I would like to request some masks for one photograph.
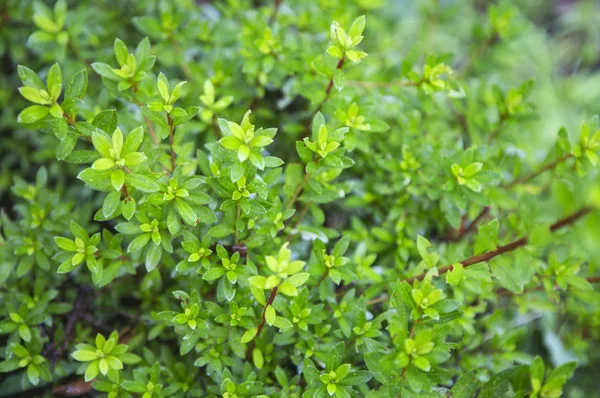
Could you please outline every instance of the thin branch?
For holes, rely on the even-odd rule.
[[[416,319],[414,323],[413,324],[408,336],[408,339],[411,339],[413,337],[416,330],[416,327],[420,320],[421,319]],[[405,379],[408,368],[408,364],[402,371],[401,375],[401,379],[404,380],[404,377]]]
[[[526,245],[529,240],[529,236],[525,236],[506,245],[500,246],[495,250],[471,257],[461,261],[459,263],[466,267],[483,262],[487,262],[497,256],[517,249]],[[574,223],[582,217],[592,211],[591,207],[586,207],[566,217],[559,220],[550,226],[550,233]],[[421,274],[407,279],[406,280],[409,284],[417,280],[423,280],[427,273],[425,272]],[[451,264],[438,269],[438,273],[441,275],[453,270],[453,264]]]
[[[283,2],[283,0],[274,0],[273,9],[269,19],[269,25],[272,25],[276,19],[281,5]]]
[[[173,123],[173,121],[169,113],[167,113],[167,118],[169,129],[169,139],[170,151],[170,155],[172,170],[174,173],[176,166],[176,157],[174,149],[174,131],[175,127]]]
[[[311,117],[309,119],[303,134],[303,137],[308,137],[311,123],[317,113],[320,112],[323,106],[329,99],[332,89],[334,85],[334,77],[335,71],[334,71],[325,90],[325,97],[321,101],[316,108],[312,113]],[[338,62],[336,66],[336,70],[342,70],[345,60],[345,56],[343,56]]]
[[[256,344],[256,340],[260,335],[263,328],[266,322],[266,310],[268,306],[272,304],[276,296],[278,291],[277,286],[271,290],[268,300],[263,309],[259,326],[258,326],[256,335],[249,345],[246,352],[246,360],[250,359]]]
[[[446,241],[451,242],[456,242],[461,240],[467,235],[472,232],[476,230],[479,222],[489,214],[490,208],[489,206],[485,206],[481,211],[471,223],[466,227],[463,225],[459,228],[456,234],[447,238],[446,237]]]
[[[312,174],[313,173],[307,173],[301,182],[298,186],[284,210],[285,211],[290,210],[293,206],[296,201],[303,190],[308,180]]]
[[[236,204],[236,216],[234,220],[234,243],[236,246],[239,242],[239,232],[237,226],[237,221],[240,217],[240,207],[239,200]]]
[[[510,296],[518,294],[522,295],[535,292],[544,291],[546,286],[540,285],[532,288],[525,289],[520,293],[515,293],[505,288],[502,288],[496,291],[496,294],[500,296]],[[591,277],[585,278],[590,284],[600,283],[600,275],[595,277]],[[561,290],[560,286],[554,285],[552,289],[556,291]]]
[[[509,115],[506,113],[502,113],[499,117],[498,125],[496,127],[489,136],[488,139],[488,144],[492,142],[497,136],[500,132],[502,128],[505,123],[509,118]]]
[[[182,58],[182,52],[181,47],[178,42],[174,35],[170,35],[170,41],[175,52],[177,58]],[[185,77],[189,80],[192,80],[193,78],[191,71],[186,63],[184,58],[182,63],[179,59],[178,59],[179,65],[184,73]]]
[[[526,245],[529,241],[529,237],[525,236],[506,245],[500,246],[495,250],[468,258],[459,262],[465,268],[475,264],[488,261],[499,255],[515,250]],[[549,228],[550,232],[554,232],[560,229],[573,224],[580,219],[592,211],[592,207],[584,207],[578,211],[553,223]],[[389,296],[385,294],[381,296],[367,301],[367,305],[371,305],[383,302],[388,300]],[[405,281],[410,284],[417,280],[423,280],[428,272],[423,273],[406,279]],[[438,269],[438,274],[441,275],[453,270],[453,264],[451,264]]]
[[[151,121],[147,116],[143,114],[143,107],[145,106],[143,102],[142,101],[138,99],[137,94],[139,89],[136,83],[132,87],[132,89],[134,93],[134,100],[135,102],[139,107],[143,117],[145,119],[148,129],[148,131],[151,137],[152,141],[155,145],[159,143],[159,141],[155,132]]]
[[[567,154],[563,156],[544,166],[538,170],[528,175],[519,178],[514,180],[510,183],[502,186],[502,188],[506,189],[510,189],[517,185],[526,183],[544,173],[547,171],[555,169],[559,165],[574,156],[571,154]]]
[[[347,81],[346,84],[348,86],[368,88],[381,88],[404,87],[416,87],[421,85],[425,82],[423,79],[416,81],[403,81],[381,82],[357,81]]]

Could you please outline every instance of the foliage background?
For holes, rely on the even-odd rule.
[[[499,186],[552,160],[558,129],[564,125],[575,143],[581,122],[598,112],[600,102],[600,5],[594,0],[512,0],[499,2],[477,0],[283,0],[276,15],[284,62],[275,60],[273,69],[264,75],[251,70],[260,54],[254,41],[262,35],[273,9],[273,1],[172,1],[173,35],[150,34],[154,54],[159,55],[153,72],[163,71],[171,80],[188,80],[180,106],[199,106],[202,82],[211,78],[221,96],[231,95],[235,102],[218,117],[238,122],[249,108],[253,108],[254,125],[280,128],[271,151],[288,163],[298,161],[294,144],[306,121],[319,103],[329,76],[309,74],[310,66],[329,47],[327,34],[332,20],[346,27],[359,15],[367,15],[367,27],[360,47],[370,55],[360,63],[346,70],[346,88],[338,94],[335,90],[322,110],[328,122],[337,123],[335,113],[356,101],[361,113],[373,121],[389,124],[389,130],[371,135],[356,132],[357,148],[351,156],[357,164],[342,174],[346,197],[309,209],[304,234],[321,232],[336,240],[335,229],[353,240],[348,255],[355,264],[363,249],[378,256],[374,265],[389,280],[413,276],[423,269],[415,244],[418,234],[428,238],[446,259],[467,258],[474,241],[445,244],[445,232],[456,226],[438,202],[449,171],[443,156],[459,164],[462,149],[452,145],[468,131],[468,141],[485,150],[479,153],[488,170],[496,175],[484,188],[483,201],[470,200],[463,212],[472,220],[483,206],[491,205],[507,236],[518,237],[524,229],[518,220],[534,206],[538,215],[527,222],[549,222],[587,203],[598,203],[597,176],[592,167],[584,174],[566,167],[537,182],[505,195]],[[18,63],[45,74],[51,64],[58,61],[66,77],[85,67],[90,77],[87,99],[79,106],[82,120],[90,120],[101,110],[116,107],[128,130],[142,122],[134,104],[110,96],[89,63],[101,61],[114,65],[113,39],[121,38],[131,49],[149,34],[134,17],[158,15],[167,1],[69,1],[65,29],[68,43],[36,43],[31,34],[40,28],[33,21],[33,1],[5,0],[0,3],[0,205],[7,220],[23,220],[25,211],[14,206],[22,203],[42,166],[47,170],[48,192],[60,194],[60,208],[55,211],[88,227],[105,198],[76,179],[81,166],[55,160],[56,137],[26,128],[17,122],[17,115],[29,104],[19,94]],[[534,300],[517,296],[476,326],[481,334],[496,329],[513,337],[528,360],[516,358],[500,339],[492,349],[482,348],[469,359],[452,358],[454,367],[487,367],[488,375],[501,371],[510,361],[530,361],[535,354],[554,366],[577,358],[579,365],[566,390],[567,396],[593,396],[598,392],[595,378],[600,365],[600,353],[597,349],[599,321],[598,296],[564,298],[557,302],[541,294]],[[155,279],[139,266],[135,275],[121,275],[112,284],[96,291],[86,273],[60,278],[35,268],[17,278],[15,270],[22,258],[5,229],[0,241],[0,285],[2,306],[18,300],[20,292],[30,294],[37,280],[45,289],[61,289],[59,304],[72,307],[81,289],[92,289],[86,305],[88,322],[76,325],[75,338],[56,337],[67,342],[69,354],[74,342],[91,341],[89,336],[127,326],[133,329],[134,347],[140,353],[148,332],[158,322],[150,315],[173,306],[170,291],[190,288],[181,276],[170,281],[172,263]],[[426,93],[417,87],[364,87],[350,82],[393,82],[407,78],[401,71],[403,62],[419,70],[428,54],[449,55],[440,59],[456,70],[450,80],[462,87],[468,96],[450,100],[444,95]],[[590,277],[600,255],[600,221],[594,213],[560,241],[553,250],[579,260]],[[535,88],[526,102],[532,105],[533,113],[497,127],[497,110],[490,87],[495,84],[505,90],[535,78]],[[196,118],[180,130],[197,145],[217,139],[212,125]],[[502,38],[487,41],[491,7],[512,13]],[[406,144],[428,172],[410,175],[395,164]],[[371,300],[384,290],[380,282],[360,273],[359,292]],[[12,374],[0,381],[1,397],[19,392]],[[294,241],[293,253],[308,253],[311,248],[310,239]],[[69,310],[52,315],[52,323],[66,328]],[[74,372],[74,362],[61,352],[66,377]],[[505,331],[500,325],[507,319],[524,326]],[[57,226],[56,236],[69,236],[68,222]],[[396,182],[406,178],[423,181],[410,187]],[[498,140],[488,146],[489,133],[499,128]],[[50,239],[41,243],[53,254],[57,250]],[[545,263],[551,249],[534,257]],[[276,254],[280,245],[272,245],[268,254]],[[29,237],[37,228],[26,226]],[[438,180],[426,176],[445,174]],[[147,86],[154,87],[154,74]]]

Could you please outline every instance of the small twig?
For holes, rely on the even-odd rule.
[[[408,336],[408,339],[411,339],[413,337],[416,330],[416,327],[420,320],[421,319],[417,319],[413,324]],[[408,364],[407,366],[403,368],[401,375],[401,379],[404,380],[404,377],[405,379],[408,368]]]
[[[305,216],[307,212],[310,207],[311,203],[310,202],[306,202],[303,207],[297,218],[294,223],[293,228],[297,228]]]
[[[347,81],[346,84],[348,86],[368,88],[381,88],[404,87],[416,87],[421,85],[424,83],[424,79],[421,79],[417,81],[403,81],[381,82],[357,81]]]
[[[213,113],[212,118],[212,127],[215,132],[216,136],[220,139],[222,136],[222,134],[220,128],[219,128],[217,119],[216,114]]]
[[[139,107],[143,117],[145,119],[148,129],[148,131],[151,137],[153,144],[157,145],[159,141],[155,132],[151,121],[147,116],[143,114],[143,107],[145,106],[143,102],[137,98],[137,94],[139,89],[136,83],[132,87],[132,88],[134,92],[134,100]]]
[[[526,245],[529,241],[529,237],[525,236],[506,245],[500,246],[495,250],[477,255],[458,262],[465,268],[475,264],[488,261],[499,255],[515,250]],[[550,232],[554,232],[562,228],[573,224],[581,218],[589,213],[593,210],[591,207],[584,207],[578,211],[553,223],[549,228]],[[367,305],[371,305],[389,300],[389,295],[384,294],[367,302]],[[406,279],[405,282],[411,284],[417,280],[423,280],[427,274],[427,271],[418,275]],[[442,275],[453,270],[453,264],[438,268],[438,275]]]
[[[329,82],[325,90],[325,95],[314,111],[312,112],[311,116],[308,120],[306,127],[302,136],[304,137],[308,137],[311,123],[317,113],[319,113],[324,105],[328,100],[330,96],[332,89],[334,85],[334,73],[330,78]],[[345,56],[343,56],[338,62],[336,66],[336,70],[342,70],[345,60]]]
[[[525,289],[520,293],[515,293],[505,288],[498,289],[496,292],[497,295],[502,296],[523,295],[535,292],[544,291],[546,286],[540,285],[532,288]],[[595,277],[591,277],[585,278],[590,284],[600,283],[600,276]],[[558,291],[562,288],[556,284],[553,286],[553,290]]]
[[[284,0],[274,0],[274,3],[272,12],[269,19],[269,25],[272,25],[273,23],[276,19],[279,11],[279,9],[283,1]]]
[[[260,335],[263,328],[266,322],[266,310],[268,306],[272,304],[276,296],[278,291],[277,286],[271,290],[268,300],[263,309],[259,326],[258,326],[256,335],[248,347],[246,354],[246,359],[249,360],[256,345],[256,341]]]
[[[509,252],[526,245],[529,240],[529,236],[525,236],[506,245],[500,246],[495,250],[471,257],[461,261],[459,263],[466,267],[479,263],[488,261],[499,255]],[[566,217],[559,220],[550,226],[550,233],[574,223],[579,219],[593,210],[589,207],[586,207]],[[439,268],[438,271],[439,275],[445,274],[453,269],[453,264],[452,264]],[[406,280],[409,284],[417,280],[423,280],[427,273],[425,272],[421,274],[407,279]]]
[[[485,206],[481,211],[471,223],[465,228],[463,223],[455,235],[449,236],[446,240],[450,242],[456,242],[461,240],[467,235],[472,232],[476,230],[479,222],[485,217],[486,217],[490,210],[490,206]]]
[[[171,34],[170,39],[170,41],[175,52],[177,58],[181,58],[183,54],[182,55],[181,47],[176,39],[174,35]],[[184,58],[182,61],[178,59],[179,65],[183,71],[185,76],[188,80],[192,80],[193,79],[191,71],[188,66]]]
[[[240,217],[241,210],[240,207],[239,200],[236,204],[236,216],[234,220],[234,243],[236,246],[239,242],[239,232],[237,226],[237,221]]]
[[[301,182],[298,186],[287,205],[284,211],[290,210],[293,206],[296,201],[303,190],[308,180],[312,174],[313,173],[307,173]]]
[[[508,120],[509,116],[507,113],[501,113],[499,117],[498,125],[496,127],[489,136],[488,139],[488,144],[492,142],[497,136],[500,132],[505,122]]]
[[[547,171],[555,169],[558,165],[573,157],[573,154],[567,154],[563,156],[544,166],[538,170],[530,174],[514,180],[510,183],[502,186],[502,188],[506,189],[510,189],[517,185],[526,183],[544,173]]]
[[[169,113],[167,113],[167,118],[169,129],[169,136],[170,154],[172,170],[174,173],[176,166],[176,157],[174,149],[174,130],[175,128],[173,124],[173,121]]]

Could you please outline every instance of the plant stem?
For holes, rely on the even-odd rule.
[[[332,89],[334,84],[334,77],[333,79],[334,74],[333,73],[325,90],[325,96],[322,100],[318,105],[312,114],[308,122],[307,128],[306,128],[303,136],[306,137],[309,135],[309,128],[310,124],[314,118],[317,113],[320,112],[323,106],[328,100]],[[345,60],[345,55],[338,62],[337,67],[336,65],[336,70],[342,70]]]
[[[180,66],[186,78],[191,80],[192,78],[192,74],[188,66],[185,61],[185,59],[182,61],[178,59],[182,57],[182,54],[181,47],[179,44],[174,35],[170,34],[170,41],[174,50]]]
[[[235,233],[234,238],[234,243],[237,245],[239,242],[239,232],[237,228],[237,221],[240,217],[240,207],[239,200],[236,204],[236,216],[234,220],[234,229]]]
[[[409,339],[411,339],[414,335],[416,328],[417,324],[419,323],[420,319],[417,319],[413,324],[409,333],[408,338]],[[403,368],[401,375],[401,379],[404,380],[405,377],[408,369],[408,364],[407,366]]]
[[[350,86],[368,88],[380,88],[403,87],[416,87],[421,85],[425,82],[423,79],[416,81],[403,81],[381,82],[357,81],[347,81],[346,85]]]
[[[499,117],[498,125],[497,126],[492,132],[488,138],[488,144],[496,138],[504,124],[508,119],[509,117],[510,116],[506,113],[502,113]]]
[[[220,139],[222,136],[222,134],[218,125],[216,114],[213,113],[212,118],[212,126],[214,130],[217,137],[218,138]]]
[[[266,322],[266,310],[268,306],[272,304],[276,296],[278,291],[278,287],[274,287],[271,291],[268,299],[263,309],[259,326],[258,326],[256,335],[248,347],[246,354],[246,359],[249,360],[255,347],[256,340],[260,335],[263,328]]]
[[[563,156],[544,166],[538,170],[526,176],[516,179],[510,183],[502,186],[502,188],[506,189],[510,189],[517,185],[526,183],[544,173],[555,168],[560,164],[573,157],[573,154],[567,154]]]
[[[468,258],[459,262],[465,268],[475,264],[488,261],[499,255],[515,250],[526,245],[529,241],[529,237],[525,236],[506,245],[500,246],[495,250]],[[584,207],[578,211],[557,221],[550,226],[550,232],[554,232],[560,229],[573,224],[581,218],[589,213],[593,210],[591,207]],[[371,305],[386,301],[389,299],[389,295],[383,294],[383,295],[368,301],[366,305]],[[423,280],[427,273],[423,273],[406,279],[405,281],[410,284],[417,280]],[[438,274],[441,275],[453,270],[453,264],[451,264],[438,269]]]
[[[172,169],[173,173],[176,167],[176,157],[174,149],[174,130],[175,128],[173,124],[173,121],[169,113],[167,113],[167,118],[169,129],[169,134],[170,156]]]
[[[280,7],[283,2],[283,0],[274,0],[273,9],[269,19],[269,25],[274,24],[272,23],[276,20],[279,10]]]
[[[524,289],[522,293],[517,293],[520,295],[526,294],[534,292],[542,291],[545,289],[544,285],[540,285],[532,288]],[[517,294],[509,290],[505,288],[502,288],[498,290],[497,289],[496,294],[500,296],[511,296]],[[595,277],[591,277],[585,278],[590,284],[600,283],[600,275]],[[554,285],[553,290],[557,291],[561,289],[559,285]]]
[[[138,88],[137,84],[135,84],[132,88],[134,92],[134,99],[136,103],[139,107],[146,122],[150,136],[154,145],[158,144],[159,141],[155,132],[153,128],[152,123],[149,118],[145,115],[143,114],[143,110],[144,104],[142,101],[137,98]]]
[[[472,232],[477,228],[477,224],[489,213],[490,207],[486,205],[481,211],[475,218],[466,228],[462,224],[455,236],[449,236],[446,240],[450,242],[454,242],[462,240],[465,236]]]
[[[284,211],[290,210],[291,209],[301,193],[308,180],[312,174],[313,173],[307,173],[297,188],[287,205]]]
[[[529,236],[525,236],[506,245],[500,246],[495,250],[474,256],[458,262],[466,268],[467,267],[479,263],[488,261],[499,255],[515,250],[526,245],[529,240]],[[553,232],[564,227],[575,223],[577,220],[591,212],[592,208],[586,207],[566,217],[559,220],[550,226],[550,232]],[[451,264],[438,269],[438,273],[441,275],[453,270],[453,265]],[[406,279],[409,284],[417,280],[423,280],[426,275],[426,272],[419,275]]]

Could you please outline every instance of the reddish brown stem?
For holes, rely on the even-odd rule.
[[[492,132],[488,138],[488,143],[489,143],[495,139],[500,132],[504,124],[508,119],[509,115],[506,113],[502,113],[499,118],[498,124],[494,131]]]
[[[516,179],[510,183],[502,186],[502,188],[506,189],[510,189],[517,185],[526,183],[544,173],[547,171],[552,170],[565,161],[573,157],[573,154],[567,154],[563,156],[544,166],[538,170],[526,176]]]
[[[334,84],[334,83],[333,73],[326,88],[325,92],[325,96],[321,102],[319,104],[316,109],[313,113],[311,120],[322,108],[324,104],[328,101],[330,94]],[[338,62],[336,69],[341,70],[343,67],[345,61],[345,57],[342,57]]]
[[[535,292],[542,291],[545,289],[544,285],[540,285],[532,288],[525,289],[519,294],[522,295]],[[497,289],[496,294],[500,296],[510,296],[515,295],[515,293],[505,288],[502,288],[498,290]],[[590,277],[585,279],[591,284],[600,283],[600,276],[596,277]],[[553,289],[556,291],[561,289],[559,285],[554,285]]]
[[[272,304],[276,296],[278,291],[277,286],[271,290],[268,300],[263,309],[259,326],[258,326],[256,335],[248,347],[246,354],[246,359],[249,360],[251,356],[256,344],[256,340],[260,335],[263,328],[266,322],[266,310],[268,306]]]
[[[454,242],[462,240],[465,236],[472,232],[476,230],[478,223],[485,217],[486,217],[490,210],[490,206],[486,206],[466,228],[463,223],[457,232],[454,236],[449,236],[446,240],[450,242]]]
[[[274,24],[272,23],[276,20],[279,10],[279,9],[283,1],[284,0],[274,0],[273,10],[269,19],[269,25]]]
[[[459,263],[466,267],[479,263],[488,261],[499,255],[509,252],[526,245],[530,237],[526,236],[501,247],[500,245],[496,250],[471,257],[461,261]],[[564,218],[559,220],[550,226],[550,231],[553,232],[559,229],[572,224],[592,210],[590,207],[586,207]],[[453,270],[453,265],[451,264],[438,269],[438,273],[441,275]],[[422,274],[406,279],[409,284],[417,280],[423,280],[427,273],[422,273]]]
[[[426,81],[423,79],[416,81],[403,81],[381,82],[357,81],[347,81],[346,85],[350,86],[368,88],[380,88],[403,87],[417,87],[423,84]]]
[[[155,132],[153,128],[151,120],[145,115],[143,115],[143,111],[142,108],[144,107],[144,103],[137,98],[137,93],[139,89],[136,83],[132,87],[132,89],[135,95],[134,96],[134,100],[139,107],[146,122],[148,129],[148,131],[151,137],[153,144],[157,145],[159,141]]]
[[[176,157],[174,149],[174,128],[173,121],[169,113],[167,113],[167,118],[169,129],[169,141],[170,149],[171,153],[170,154],[172,170],[174,173],[176,166]]]

